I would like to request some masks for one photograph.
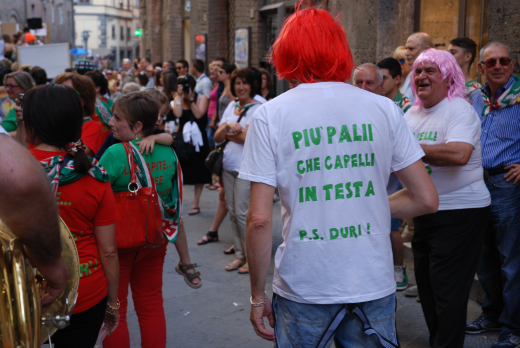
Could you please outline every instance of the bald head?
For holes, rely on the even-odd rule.
[[[406,55],[410,65],[412,65],[417,57],[425,50],[429,48],[434,48],[434,44],[432,38],[427,34],[422,32],[418,32],[409,36],[406,42]]]
[[[381,86],[383,81],[383,74],[381,70],[377,65],[370,63],[366,63],[357,67],[354,71],[352,82],[356,87],[363,89],[376,94],[381,94],[382,92]]]

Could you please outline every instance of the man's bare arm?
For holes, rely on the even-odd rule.
[[[57,205],[48,180],[41,166],[31,155],[28,151],[7,136],[0,135],[0,188],[0,218],[23,243],[33,265],[38,268],[48,282],[47,288],[42,301],[44,307],[55,299],[64,289],[68,275],[67,268],[61,257],[61,246]]]
[[[401,218],[405,219],[436,212],[438,208],[439,198],[435,187],[424,166],[423,162],[420,160],[399,171],[395,172],[400,181],[404,184],[406,188],[395,193],[389,196],[391,215],[394,218]]]
[[[266,279],[270,261],[272,248],[272,204],[275,188],[267,184],[251,182],[251,189],[250,202],[246,222],[246,244],[251,286],[252,300],[255,303],[260,303],[264,300]],[[266,329],[263,322],[263,316],[267,317],[271,327],[274,327],[274,317],[268,298],[266,302],[262,307],[251,307],[251,314],[250,318],[257,334],[261,337],[274,342],[274,333]]]
[[[446,144],[428,145],[421,145],[421,146],[426,155],[423,158],[424,162],[437,166],[462,166],[467,164],[470,158],[474,148],[471,144],[462,142],[451,142]]]

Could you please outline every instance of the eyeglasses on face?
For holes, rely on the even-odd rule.
[[[182,69],[182,67],[177,67],[174,69],[178,70]]]
[[[5,88],[8,88],[13,89],[19,87],[19,85],[5,84]]]
[[[491,58],[485,61],[480,62],[484,64],[485,64],[487,68],[493,68],[497,65],[496,64],[498,60],[500,64],[502,66],[508,66],[511,62],[512,60],[508,57],[502,57],[500,58]]]
[[[223,74],[226,72],[223,70],[219,70],[218,72],[219,74]]]

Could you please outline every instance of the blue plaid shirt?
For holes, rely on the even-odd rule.
[[[482,116],[482,111],[485,105],[484,101],[481,94],[477,92],[472,99],[472,104],[481,120],[481,135],[482,157],[482,164],[485,169],[490,169],[496,167],[503,167],[515,163],[520,163],[520,103],[514,105],[506,108],[494,109],[486,116]],[[508,82],[497,91],[497,98],[516,81],[511,77]],[[489,97],[490,89],[487,83],[482,89]]]

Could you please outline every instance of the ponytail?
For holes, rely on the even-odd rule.
[[[92,168],[92,164],[88,157],[83,150],[87,149],[80,138],[76,143],[70,143],[65,146],[68,153],[73,156],[74,160],[74,170],[78,173],[82,174],[86,174]]]

